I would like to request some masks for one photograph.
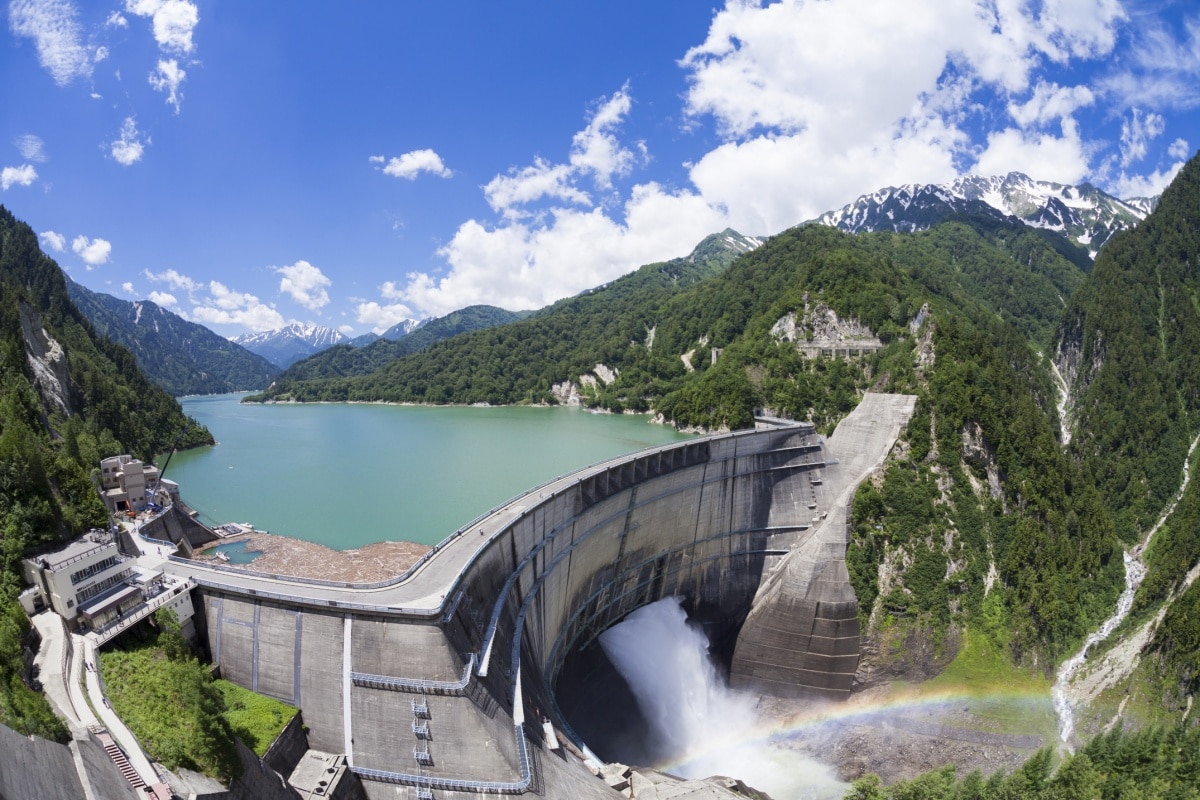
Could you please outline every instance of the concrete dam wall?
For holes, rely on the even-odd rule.
[[[448,792],[522,793],[611,797],[610,791],[560,754],[548,756],[542,724],[545,719],[570,741],[571,733],[558,711],[553,691],[567,656],[637,608],[667,596],[684,596],[689,612],[715,621],[774,620],[752,628],[759,643],[737,644],[743,655],[765,646],[805,662],[804,673],[782,677],[772,659],[743,658],[742,684],[765,691],[792,684],[850,689],[844,664],[857,659],[857,629],[837,641],[841,661],[820,663],[830,637],[812,631],[820,613],[805,616],[808,635],[801,644],[761,607],[837,596],[841,613],[858,613],[844,571],[824,564],[844,560],[845,516],[835,505],[851,496],[862,469],[882,459],[911,410],[911,398],[880,397],[860,410],[887,423],[866,425],[865,439],[843,438],[870,451],[863,463],[834,454],[808,424],[721,435],[642,452],[565,475],[490,512],[440,545],[434,554],[396,582],[370,586],[269,579],[240,570],[212,569],[177,560],[170,569],[189,575],[200,585],[201,631],[224,677],[303,708],[313,748],[346,754],[372,797],[396,796],[392,784]],[[800,551],[817,569],[788,567]],[[833,587],[811,594],[814,582]]]

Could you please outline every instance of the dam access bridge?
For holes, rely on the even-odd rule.
[[[371,799],[533,793],[550,797],[611,798],[616,794],[578,765],[593,758],[559,711],[555,690],[567,658],[635,609],[668,596],[681,596],[689,613],[738,633],[730,678],[737,688],[788,695],[848,696],[858,656],[857,608],[844,564],[849,506],[858,483],[882,463],[915,406],[915,397],[870,393],[827,440],[806,423],[702,437],[602,462],[548,482],[487,513],[445,540],[404,575],[378,584],[347,584],[286,578],[173,558],[164,569],[196,583],[197,626],[224,678],[302,708],[311,748],[344,755]]]

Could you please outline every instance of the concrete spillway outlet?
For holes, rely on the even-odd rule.
[[[617,762],[634,766],[653,766],[678,754],[662,751],[655,741],[645,717],[628,683],[608,657],[596,636],[585,646],[573,650],[565,659],[555,687],[555,699],[559,710],[573,730],[594,753],[607,762]],[[690,611],[689,624],[703,631],[710,644],[710,656],[721,673],[726,677],[743,616],[733,620],[712,616],[713,609],[702,607]]]
[[[647,723],[628,684],[605,653],[597,640],[566,658],[556,689],[556,701],[566,721],[589,748],[605,761],[644,766],[656,763],[660,754],[653,752]]]

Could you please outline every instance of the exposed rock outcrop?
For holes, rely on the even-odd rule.
[[[771,329],[771,335],[778,341],[795,342],[799,351],[809,358],[815,358],[823,355],[829,357],[846,357],[867,354],[883,348],[883,344],[869,328],[854,318],[842,318],[831,308],[822,301],[811,304],[807,292],[804,296],[804,310],[799,320],[795,312],[790,312],[775,322]]]
[[[33,386],[37,391],[47,412],[70,416],[71,409],[68,368],[66,353],[60,343],[48,334],[43,326],[37,311],[23,301],[19,307],[19,312],[27,358],[34,375]]]

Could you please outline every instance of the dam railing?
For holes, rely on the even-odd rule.
[[[463,695],[472,678],[477,661],[475,653],[470,653],[460,679],[456,681],[440,681],[421,679],[414,679],[356,672],[350,672],[350,678],[355,685],[384,690],[413,693]]]

